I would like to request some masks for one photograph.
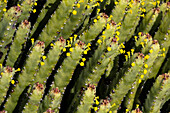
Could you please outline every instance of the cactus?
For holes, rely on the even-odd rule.
[[[170,88],[169,86],[170,60],[169,56],[170,46],[170,2],[167,0],[106,0],[47,0],[42,2],[41,0],[13,0],[15,1],[0,0],[0,113],[12,112],[39,113],[77,113],[81,112],[88,113],[114,113],[121,112],[154,113],[166,111],[169,109],[164,107],[170,96],[169,92]]]

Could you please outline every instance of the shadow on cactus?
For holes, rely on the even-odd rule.
[[[161,112],[166,113],[170,112],[168,105],[170,98],[170,67],[170,3],[168,0],[102,0],[48,0],[44,1],[40,0],[16,0],[12,1],[0,0],[0,113],[91,113],[159,113]]]

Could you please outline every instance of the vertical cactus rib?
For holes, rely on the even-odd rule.
[[[43,52],[45,47],[44,42],[38,41],[36,43],[35,41],[35,46],[34,46],[31,54],[30,54],[25,66],[25,68],[18,79],[18,83],[19,82],[16,86],[13,93],[12,93],[7,102],[5,105],[5,109],[9,112],[12,112],[14,109],[21,94],[26,87],[27,86],[32,82],[34,78],[34,74],[36,73],[36,69],[38,68],[38,64],[40,61],[40,57],[42,56],[42,52]]]
[[[139,10],[140,4],[138,1],[134,1],[134,4],[133,2],[132,6],[128,11],[128,12],[125,17],[122,23],[122,25],[119,31],[120,33],[119,37],[120,37],[119,43],[121,43],[125,41],[128,41],[134,33],[136,26],[137,26],[140,19],[140,17],[141,11]]]
[[[127,94],[131,86],[136,78],[136,77],[141,69],[143,65],[144,60],[143,58],[143,54],[139,54],[139,55],[135,62],[135,66],[133,66],[129,69],[127,73],[124,74],[126,75],[122,78],[114,91],[116,92],[114,93],[113,93],[110,95],[112,99],[111,102],[112,107],[109,109],[112,111],[116,110],[119,106],[125,94]]]
[[[6,67],[1,68],[1,73],[0,77],[1,75],[0,80],[0,93],[1,91],[0,96],[0,103],[1,105],[4,100],[9,87],[9,83],[11,80],[11,79],[15,72],[14,68],[8,66]]]
[[[8,58],[6,62],[6,65],[9,66],[13,67],[15,62],[16,62],[17,59],[19,55],[22,51],[21,52],[22,46],[27,39],[30,27],[31,27],[30,22],[29,22],[26,20],[25,19],[19,27],[17,31],[13,42],[12,43],[11,48],[10,46],[10,51],[8,55]]]
[[[84,43],[80,41],[79,41],[77,46],[73,47],[70,48],[70,52],[72,53],[67,52],[69,53],[66,53],[67,57],[62,64],[62,65],[58,71],[55,75],[54,80],[55,78],[54,84],[55,82],[55,87],[58,87],[61,92],[64,93],[64,89],[67,85],[72,77],[72,75],[76,67],[79,62],[80,58],[81,60],[81,55],[83,51],[84,47]],[[67,65],[70,63],[72,65]],[[69,54],[71,55],[68,55]]]
[[[36,75],[34,83],[35,81],[35,83],[37,82],[44,83],[42,82],[46,81],[47,77],[49,77],[49,72],[50,74],[58,61],[62,52],[61,50],[65,47],[66,42],[61,36],[55,43],[53,46],[54,47],[50,50],[49,51],[48,55],[47,53],[47,57],[48,58],[44,59],[44,61]],[[46,57],[45,55],[44,57]]]
[[[85,90],[83,97],[83,101],[81,103],[78,107],[78,109],[76,113],[80,113],[85,112],[86,113],[90,111],[90,109],[92,106],[93,101],[95,96],[95,90],[96,92],[95,88],[96,89],[94,85],[89,84],[89,87],[88,85],[87,90]]]
[[[40,99],[42,98],[44,90],[44,88],[43,84],[41,84],[37,82],[33,87],[33,91],[31,91],[31,94],[29,98],[31,98],[27,101],[29,101],[25,107],[23,111],[23,113],[31,113],[29,112],[36,113],[38,111],[39,103],[40,103]]]
[[[59,5],[57,9],[54,13],[51,18],[48,22],[45,28],[44,28],[42,33],[40,34],[39,39],[40,40],[44,41],[46,44],[46,46],[48,46],[57,34],[57,32],[60,32],[61,28],[63,28],[64,23],[68,17],[72,10],[72,5],[74,5],[75,0],[63,0],[60,5]]]
[[[159,75],[151,89],[148,95],[147,94],[147,99],[145,101],[144,108],[144,112],[148,113],[153,112],[153,113],[157,112],[161,112],[159,111],[160,109],[163,105],[169,98],[170,97],[169,94],[170,96],[169,91],[170,90],[169,83],[170,85],[169,78],[169,73],[165,73],[167,74]]]

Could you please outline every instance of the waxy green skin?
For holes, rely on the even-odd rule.
[[[12,112],[14,109],[17,103],[19,97],[23,91],[26,87],[26,86],[30,85],[34,78],[35,78],[34,74],[36,73],[36,69],[38,69],[38,66],[37,66],[40,61],[40,59],[42,55],[41,55],[44,51],[44,49],[45,45],[43,44],[41,45],[37,43],[40,43],[40,41],[36,41],[31,54],[30,54],[25,66],[25,68],[21,74],[20,75],[18,79],[18,83],[19,82],[14,89],[14,92],[13,92],[5,105],[5,109],[9,112]],[[42,41],[41,43],[43,43]],[[35,62],[32,62],[33,61]]]
[[[4,0],[0,0],[0,55],[0,100],[1,108],[10,113],[15,112],[35,113],[60,112],[70,113],[74,113],[95,111],[101,113],[107,113],[111,111],[115,113],[119,110],[136,112],[134,109],[137,102],[142,109],[142,112],[150,113],[159,112],[163,106],[169,99],[169,74],[170,70],[167,68],[169,61],[169,57],[170,29],[170,17],[169,2],[166,0],[166,3],[152,0],[139,1],[125,0],[104,0],[49,0],[41,2],[41,0],[17,0],[9,2],[15,2],[17,6],[8,6]],[[150,91],[147,95],[145,102],[141,103],[139,96],[140,96],[145,84],[148,79],[155,79]],[[30,19],[39,14],[35,22]],[[127,51],[132,51],[133,48],[134,52],[129,55]],[[166,73],[159,76],[157,72]],[[123,50],[127,50],[125,53],[121,54]],[[146,55],[150,55],[148,59],[145,58]],[[41,5],[45,3],[41,11]],[[7,7],[7,11],[1,11]],[[144,75],[144,70],[148,71]],[[126,47],[121,46],[123,43]],[[32,23],[26,21],[31,20]],[[143,73],[144,77],[140,77]],[[96,101],[96,97],[100,96]],[[138,35],[137,38],[133,36]],[[129,56],[127,59],[125,55]],[[135,109],[140,111],[140,109]]]

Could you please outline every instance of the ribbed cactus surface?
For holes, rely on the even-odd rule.
[[[10,0],[0,0],[0,113],[91,113],[166,113],[170,112],[169,102],[170,100],[170,11],[170,2],[167,0]]]

